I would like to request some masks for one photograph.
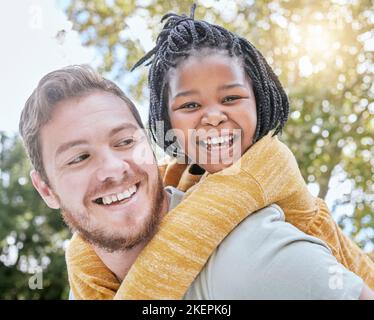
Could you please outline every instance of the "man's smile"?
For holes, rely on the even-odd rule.
[[[128,187],[121,192],[113,192],[104,196],[96,198],[94,201],[96,204],[105,205],[117,204],[122,202],[126,202],[123,200],[126,200],[130,198],[137,192],[139,182],[138,184],[134,184],[129,187]]]
[[[127,215],[127,213],[133,212],[134,214],[137,210],[132,206],[139,201],[139,195],[144,191],[142,186],[140,182],[129,187],[128,187],[122,192],[113,193],[101,198],[99,198],[94,201],[93,202],[105,210],[108,210],[114,213],[116,212]]]

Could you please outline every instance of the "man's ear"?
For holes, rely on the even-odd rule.
[[[34,170],[33,169],[30,173],[31,180],[33,185],[48,206],[49,207],[53,209],[59,209],[60,207],[59,202],[57,198],[54,194],[50,187],[45,183],[38,172]]]

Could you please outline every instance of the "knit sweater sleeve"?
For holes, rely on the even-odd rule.
[[[74,234],[70,242],[65,255],[67,265],[70,288],[75,300],[108,300],[113,298],[120,285],[120,284],[115,275],[106,266],[97,255],[91,245],[81,238],[78,234]]]
[[[273,203],[278,204],[283,210],[287,221],[306,233],[322,240],[328,245],[336,259],[348,269],[362,278],[368,286],[374,289],[374,263],[353,241],[344,234],[332,217],[326,204],[323,200],[312,196],[301,174],[296,160],[293,154],[286,145],[281,142],[275,137],[271,138],[268,135],[259,145],[255,152],[247,152],[242,158],[241,166],[243,171],[250,173],[262,188],[265,198],[266,205]],[[262,165],[257,162],[255,157],[263,159]]]

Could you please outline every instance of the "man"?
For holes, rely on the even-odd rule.
[[[154,234],[163,216],[181,200],[182,194],[174,189],[163,189],[155,158],[134,105],[115,84],[103,78],[88,67],[74,66],[52,72],[43,78],[27,102],[21,116],[20,130],[27,151],[35,170],[31,172],[32,183],[49,207],[61,210],[64,220],[75,233],[90,243],[94,253],[81,258],[102,261],[113,273],[118,282],[124,279],[132,264]],[[363,283],[361,279],[338,264],[324,243],[301,232],[285,222],[282,211],[277,206],[271,206],[246,219],[222,242],[186,293],[185,299],[266,299],[346,299],[369,298],[373,294]],[[83,282],[91,276],[101,278],[95,264],[88,275],[79,276],[70,273],[68,278]],[[101,285],[94,289],[103,293]],[[76,296],[82,293],[72,290]]]

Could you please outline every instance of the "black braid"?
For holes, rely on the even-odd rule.
[[[165,134],[171,127],[168,111],[168,101],[167,97],[168,89],[168,73],[171,68],[175,68],[181,61],[189,56],[194,52],[207,48],[222,50],[226,51],[229,56],[239,57],[243,62],[244,70],[251,80],[255,96],[257,108],[257,125],[253,141],[257,141],[274,129],[274,135],[280,133],[288,118],[289,108],[287,95],[277,77],[260,52],[247,40],[232,33],[224,28],[207,22],[193,19],[196,5],[192,5],[190,17],[172,13],[166,14],[161,21],[167,20],[162,31],[157,37],[156,46],[135,64],[132,70],[144,63],[151,65],[148,78],[150,93],[149,125],[153,140],[166,150],[172,142],[166,141],[164,136],[157,132],[156,123],[162,120]]]

